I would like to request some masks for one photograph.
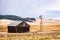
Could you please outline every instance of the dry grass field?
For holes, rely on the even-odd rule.
[[[0,32],[7,32],[7,25],[0,25]]]
[[[48,26],[50,25],[45,25],[47,26],[43,27],[44,32],[39,32],[40,28],[40,26],[34,25],[30,27],[30,32],[26,33],[9,33],[7,32],[8,30],[6,25],[0,25],[0,29],[1,27],[0,32],[0,40],[57,40],[58,39],[59,40],[60,38],[60,32],[58,32],[60,29],[59,27],[60,25],[55,26],[57,25],[52,26],[54,25],[52,25]],[[58,26],[58,27],[57,28],[57,26]],[[35,32],[36,31],[38,32]],[[54,32],[51,32],[52,31]],[[55,33],[55,31],[56,31],[56,32]],[[1,34],[1,32],[2,32],[2,33]]]
[[[60,31],[60,25],[47,25],[43,26],[43,31],[47,31],[45,32],[52,31]],[[38,30],[40,30],[40,26],[38,25],[31,25],[30,28],[30,32],[40,31]],[[0,25],[0,32],[6,32],[6,34],[8,30],[8,26],[6,25]]]
[[[4,20],[6,21],[2,20],[4,21],[0,21],[0,40],[60,40],[60,24],[59,23],[57,24],[56,22],[52,24],[50,24],[51,22],[47,25],[45,25],[46,23],[43,25],[43,32],[40,32],[40,25],[30,25],[30,32],[24,33],[10,33],[6,32],[8,31],[8,24],[12,23],[11,22],[10,20],[8,21]],[[39,22],[38,20],[36,23],[39,24],[37,22]],[[60,21],[56,21],[59,22],[60,22]]]
[[[28,32],[30,33],[7,33],[1,34],[0,32],[0,40],[60,40],[60,31],[59,33],[57,32],[58,33],[52,32],[47,32],[49,33],[46,32],[42,32],[32,33]]]

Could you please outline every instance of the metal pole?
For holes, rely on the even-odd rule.
[[[43,32],[43,26],[42,19],[42,15],[40,15],[40,32]]]

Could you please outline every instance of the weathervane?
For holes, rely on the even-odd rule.
[[[43,32],[43,24],[42,19],[42,15],[39,16],[40,20],[40,32]]]

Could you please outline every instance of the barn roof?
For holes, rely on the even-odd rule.
[[[7,26],[16,26],[22,22],[23,21],[15,21],[10,24]]]

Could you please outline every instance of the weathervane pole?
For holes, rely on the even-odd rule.
[[[43,32],[43,26],[42,19],[42,15],[39,16],[40,20],[40,32]]]

